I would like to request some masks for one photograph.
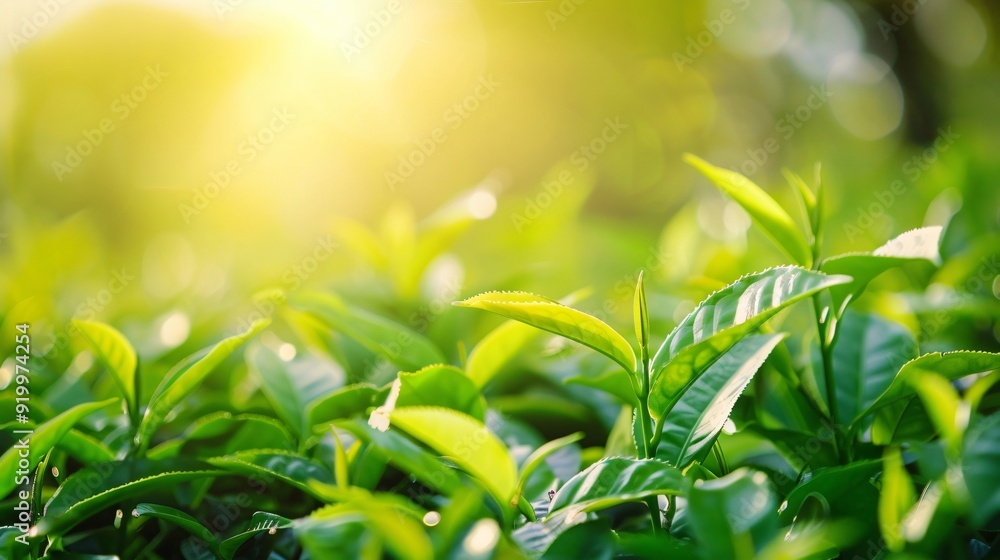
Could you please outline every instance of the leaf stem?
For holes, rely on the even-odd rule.
[[[818,295],[813,295],[813,303],[822,360],[824,384],[826,389],[828,410],[831,423],[834,427],[834,436],[831,442],[839,462],[843,463],[839,442],[839,430],[836,429],[838,414],[834,373],[833,369],[831,348],[828,343],[829,321],[823,319],[822,308]]]
[[[645,499],[645,502],[649,510],[653,536],[656,537],[662,528],[660,520],[660,513],[657,496],[652,496]]]

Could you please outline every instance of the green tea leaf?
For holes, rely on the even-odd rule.
[[[968,375],[1000,369],[1000,354],[974,351],[957,351],[953,352],[924,354],[905,363],[898,371],[890,384],[874,402],[869,405],[861,417],[901,400],[912,398],[914,391],[908,380],[912,377],[926,373],[933,373],[952,381]]]
[[[0,496],[6,496],[17,487],[15,480],[19,478],[17,474],[20,460],[25,458],[19,454],[27,449],[28,470],[33,469],[49,451],[59,443],[65,435],[82,419],[117,401],[117,399],[110,399],[104,401],[80,404],[45,422],[33,429],[31,434],[12,434],[19,441],[0,457]]]
[[[647,356],[649,341],[649,322],[643,278],[643,272],[640,272],[637,282],[633,303],[633,315],[636,337],[642,353],[643,362]]]
[[[736,402],[757,371],[777,344],[784,338],[784,334],[750,335],[738,342],[702,373],[670,410],[663,420],[664,432],[655,456],[681,468],[695,460],[699,460],[708,452],[729,416]],[[672,399],[662,392],[652,392],[650,396],[650,409],[665,410]],[[664,390],[668,384],[662,383],[656,386]]]
[[[138,392],[136,371],[137,367],[137,359],[136,352],[128,341],[120,332],[108,325],[101,323],[75,320],[71,322],[84,337],[90,345],[99,361],[108,371],[121,391],[130,411],[137,411]]]
[[[853,518],[869,527],[877,527],[876,509],[875,505],[878,499],[878,489],[869,481],[882,467],[882,460],[865,460],[852,463],[848,465],[816,469],[808,480],[795,487],[788,495],[779,512],[779,519],[783,524],[791,523],[806,501],[811,496],[821,496],[824,502],[829,508],[832,518],[847,517]]]
[[[559,335],[587,346],[609,357],[631,373],[636,371],[636,360],[632,348],[620,334],[605,323],[590,315],[543,297],[523,292],[488,292],[453,304],[458,306],[482,309],[504,316]]]
[[[554,440],[547,442],[534,451],[524,460],[518,480],[515,495],[515,500],[520,496],[531,474],[544,462],[546,457],[566,446],[581,440],[584,436],[583,432],[579,432]]]
[[[723,353],[743,336],[759,326],[779,311],[824,289],[851,281],[847,276],[829,276],[797,267],[779,267],[742,277],[728,286],[712,294],[698,305],[667,337],[652,360],[651,373],[654,383],[668,365],[682,350],[695,344],[709,340],[718,335],[723,335],[705,347],[718,354]],[[708,352],[703,359],[688,357],[690,363],[703,366],[705,360],[713,360],[717,357]]]
[[[246,541],[259,534],[265,533],[274,534],[279,530],[293,528],[294,521],[272,513],[262,512],[254,512],[250,522],[250,527],[246,530],[223,541],[218,547],[218,552],[224,560],[232,560],[241,547]]]
[[[649,497],[661,495],[680,495],[686,481],[680,470],[656,459],[633,459],[614,457],[601,460],[567,481],[560,489],[553,499],[547,519],[558,513],[565,508],[570,508],[571,515],[603,509],[626,502],[641,501]]]
[[[385,392],[368,383],[360,383],[344,387],[314,401],[307,407],[306,416],[314,432],[322,432],[327,430],[330,423],[334,421],[367,414],[368,409],[376,405],[376,399],[385,394]]]
[[[36,537],[63,535],[78,524],[90,518],[96,513],[117,503],[135,499],[152,492],[173,490],[178,483],[218,476],[224,473],[199,462],[183,460],[155,461],[142,460],[126,460],[87,466],[74,473],[62,483],[45,506],[43,516],[35,527]]]
[[[778,520],[775,512],[777,501],[766,475],[762,472],[755,472],[742,468],[718,479],[696,481],[687,495],[690,523],[704,558],[719,559],[753,559],[776,535],[778,528]]]
[[[207,463],[229,472],[248,475],[261,474],[273,477],[318,499],[321,499],[308,484],[310,480],[317,480],[324,483],[334,483],[334,476],[322,466],[307,459],[291,453],[278,450],[252,450],[221,457],[206,459]]]
[[[431,365],[413,373],[401,372],[398,377],[400,385],[396,406],[400,407],[411,406],[437,406],[452,409],[469,415],[481,422],[485,421],[486,404],[476,385],[460,370],[452,366],[442,365]]]
[[[881,490],[878,505],[878,516],[881,533],[886,540],[889,548],[894,551],[901,551],[906,544],[899,531],[901,522],[916,502],[916,497],[912,481],[906,469],[899,448],[894,448],[886,451],[883,457],[883,465],[881,481]]]
[[[253,323],[246,332],[225,339],[214,346],[190,357],[176,367],[166,375],[152,397],[136,434],[136,441],[142,451],[148,447],[152,435],[169,414],[185,397],[198,388],[204,379],[227,358],[231,355],[244,343],[270,325],[270,319],[263,319]]]
[[[485,336],[473,349],[466,365],[466,372],[470,379],[480,388],[484,387],[501,371],[504,366],[514,360],[516,356],[534,340],[540,336],[538,330],[528,325],[512,320],[503,323]]]
[[[508,507],[517,483],[516,467],[505,446],[483,423],[461,412],[439,407],[404,407],[395,409],[389,414],[392,426],[397,427],[446,457],[477,478],[501,505]]]
[[[697,169],[745,209],[766,234],[798,264],[807,267],[812,265],[811,251],[801,231],[785,210],[769,195],[762,189],[747,178],[739,173],[714,166],[691,154],[684,154],[684,160]]]
[[[373,452],[378,454],[385,460],[411,475],[429,487],[445,495],[451,495],[468,489],[456,473],[455,469],[446,466],[436,458],[398,432],[391,430],[384,432],[374,429],[358,417],[349,421],[338,422],[336,426],[347,430],[363,440],[374,445]]]
[[[133,509],[132,516],[138,518],[144,516],[163,520],[183,529],[206,543],[213,552],[218,552],[218,543],[214,535],[196,519],[183,511],[167,506],[145,503],[140,503]]]
[[[995,413],[976,422],[966,433],[962,454],[961,467],[964,480],[968,493],[972,498],[972,510],[970,518],[975,527],[984,528],[1000,511],[1000,471],[997,467],[1000,463],[1000,413]]]
[[[839,323],[838,332],[831,356],[836,396],[836,417],[834,421],[843,426],[854,425],[862,420],[862,415],[890,385],[898,370],[916,355],[916,343],[907,329],[897,323],[891,322],[873,314],[847,313]],[[828,399],[822,380],[816,380],[823,399]]]
[[[295,522],[295,533],[301,536],[305,548],[311,552],[313,558],[333,558],[344,557],[344,553],[355,543],[361,540],[356,532],[346,532],[338,531],[343,525],[364,522],[364,526],[384,542],[395,558],[403,560],[425,560],[433,557],[433,547],[427,534],[409,510],[401,508],[398,504],[381,496],[372,496],[367,499],[324,507],[304,519]]]
[[[370,351],[383,357],[402,368],[414,371],[428,365],[442,363],[446,361],[438,348],[424,336],[401,324],[368,311],[350,306],[331,294],[316,294],[299,295],[289,299],[292,307],[305,311],[325,326],[343,334]]]
[[[298,436],[302,437],[310,433],[312,424],[308,424],[304,414],[308,406],[320,395],[326,395],[339,388],[343,381],[343,372],[335,368],[328,362],[308,356],[289,362],[282,360],[274,351],[262,345],[255,345],[247,351],[247,362],[250,370],[260,381],[262,390],[278,414]]]
[[[841,255],[824,260],[820,266],[820,270],[829,274],[844,274],[853,277],[853,281],[830,289],[834,310],[838,316],[842,314],[849,303],[863,292],[871,280],[890,269],[915,261],[926,261],[938,267],[941,263],[939,248],[942,229],[939,225],[911,230],[900,235],[870,253],[856,253]]]

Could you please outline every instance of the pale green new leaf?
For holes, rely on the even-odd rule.
[[[881,479],[881,488],[878,505],[878,515],[881,532],[891,550],[900,551],[905,546],[905,542],[900,533],[900,525],[907,514],[916,502],[916,495],[911,477],[905,468],[899,448],[893,448],[886,451],[883,457],[883,467]]]
[[[781,248],[798,264],[807,267],[812,265],[811,251],[801,231],[789,215],[772,197],[746,177],[736,172],[714,166],[691,154],[684,154],[684,160],[696,168],[745,209],[753,219],[772,239]]]
[[[74,320],[72,323],[84,337],[90,345],[99,361],[108,371],[121,391],[130,411],[137,410],[137,378],[136,374],[137,362],[136,352],[126,338],[118,331],[108,325],[102,323]]]
[[[602,321],[590,315],[543,297],[523,292],[488,292],[453,304],[460,306],[486,310],[562,336],[585,345],[609,357],[631,373],[636,371],[636,358],[630,345],[619,333]]]
[[[441,407],[396,407],[389,415],[392,427],[397,427],[452,461],[477,478],[501,505],[508,507],[517,483],[517,469],[504,444],[479,421],[464,413]]]

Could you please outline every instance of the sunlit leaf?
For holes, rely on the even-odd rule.
[[[634,372],[636,368],[636,360],[632,348],[620,334],[605,323],[592,316],[549,299],[523,292],[487,292],[460,302],[455,302],[455,305],[486,310],[568,338],[592,348],[614,360],[629,372]]]
[[[811,266],[811,252],[802,232],[785,210],[769,195],[762,189],[744,176],[736,172],[714,166],[691,154],[684,154],[684,160],[696,168],[727,194],[743,207],[754,220],[772,239],[781,248],[798,264],[807,267]]]

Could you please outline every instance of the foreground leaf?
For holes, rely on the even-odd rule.
[[[398,376],[400,384],[399,394],[395,405],[399,407],[410,406],[437,406],[452,409],[469,415],[481,422],[485,420],[486,404],[476,385],[460,370],[452,366],[444,365],[432,365],[412,373],[400,372]]]
[[[743,336],[759,326],[779,311],[824,289],[851,281],[847,276],[830,276],[797,267],[778,267],[743,277],[726,287],[710,295],[703,301],[670,333],[653,358],[650,369],[654,380],[661,375],[663,370],[681,351],[695,344],[708,341],[717,335],[725,334],[712,344],[717,355],[723,353]],[[706,360],[714,360],[715,356],[707,355]],[[693,360],[700,364],[704,360]]]
[[[669,410],[663,421],[664,429],[656,455],[672,465],[683,467],[693,460],[698,460],[708,452],[729,416],[738,398],[774,348],[784,338],[784,334],[746,336],[703,372],[694,383],[684,385],[687,389],[675,395],[667,394],[673,386],[664,382],[657,384],[656,390],[650,394],[650,408],[658,411]]]
[[[117,399],[110,399],[104,401],[81,404],[74,407],[35,428],[30,435],[13,434],[16,439],[27,440],[27,460],[29,464],[28,470],[33,469],[39,462],[79,421],[93,413],[117,401]],[[20,460],[25,459],[19,454],[25,449],[17,444],[5,452],[0,458],[0,497],[7,495],[17,487],[15,480],[19,478],[17,474]]]
[[[226,471],[245,475],[262,474],[271,476],[318,499],[322,499],[308,484],[311,479],[326,483],[334,483],[334,475],[323,467],[307,459],[289,452],[261,450],[253,450],[222,457],[207,459],[208,463]]]
[[[37,537],[61,535],[100,511],[121,502],[132,500],[151,492],[172,490],[178,483],[218,476],[224,473],[200,462],[179,460],[161,461],[137,460],[126,460],[87,466],[67,478],[59,487],[45,506],[43,516],[35,527],[35,533]]]
[[[975,527],[983,527],[1000,512],[1000,446],[1000,413],[996,413],[979,421],[966,433],[962,458],[962,473],[969,494],[972,498],[972,510],[970,518]]]
[[[1000,369],[1000,354],[974,351],[957,351],[953,352],[924,354],[905,363],[898,371],[888,387],[882,393],[859,417],[863,417],[888,405],[913,397],[914,391],[910,379],[923,374],[934,374],[939,375],[951,381],[970,375]],[[887,424],[896,425],[892,418],[886,418],[882,421]]]
[[[406,560],[425,560],[433,557],[433,548],[430,540],[423,528],[408,511],[401,508],[394,502],[374,496],[364,500],[324,507],[304,519],[296,521],[294,527],[301,539],[304,547],[315,558],[360,557],[349,552],[361,539],[361,534],[368,529],[385,543],[395,558]],[[344,526],[358,525],[353,529]]]
[[[696,482],[687,495],[691,524],[704,557],[715,559],[752,559],[774,538],[778,528],[778,520],[774,513],[777,501],[765,474],[761,472],[754,472],[744,468],[733,472],[719,479]]]
[[[657,459],[632,459],[615,457],[601,460],[572,478],[562,486],[553,499],[547,519],[564,508],[568,508],[577,513],[594,511],[627,502],[641,501],[649,497],[661,495],[679,495],[686,481],[680,470]]]
[[[843,426],[849,426],[861,421],[863,413],[877,400],[890,385],[895,375],[905,363],[916,356],[916,343],[907,329],[897,323],[888,321],[873,314],[847,313],[840,322],[836,341],[831,356],[836,396],[836,423]],[[816,382],[825,401],[828,397],[822,379]]]
[[[373,452],[431,488],[447,496],[468,490],[456,473],[455,469],[446,466],[436,458],[398,432],[392,430],[384,432],[372,428],[359,417],[350,421],[337,422],[336,426],[347,430],[363,440],[374,445]]]
[[[480,422],[470,416],[450,409],[435,407],[403,407],[394,409],[390,414],[391,423],[452,461],[471,474],[492,494],[499,504],[509,506],[517,481],[516,467],[502,442]]]

